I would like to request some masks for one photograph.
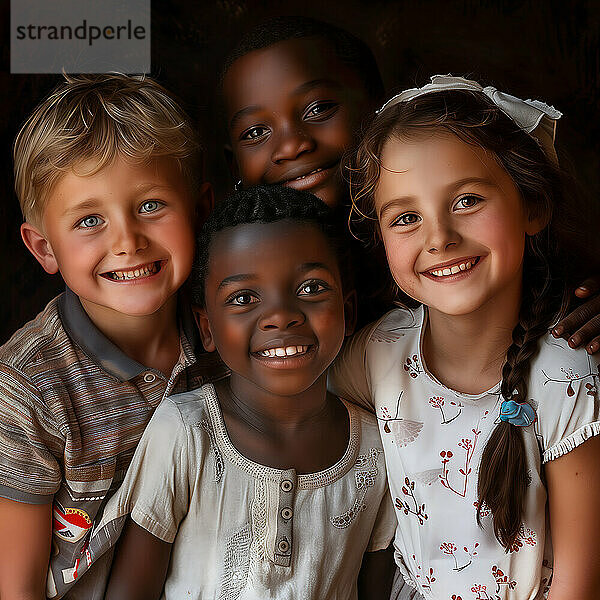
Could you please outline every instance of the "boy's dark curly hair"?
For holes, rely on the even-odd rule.
[[[318,198],[309,192],[296,190],[289,187],[268,185],[270,186],[257,186],[233,192],[228,198],[218,204],[204,225],[197,239],[196,252],[190,283],[192,302],[198,306],[205,306],[205,281],[208,269],[212,241],[217,233],[225,229],[251,223],[271,223],[279,221],[288,220],[311,224],[321,230],[329,241],[338,259],[343,280],[347,261],[346,250],[347,246],[344,242],[344,234],[334,211]]]
[[[384,93],[383,81],[374,56],[368,45],[350,32],[326,22],[302,16],[279,16],[270,19],[247,32],[226,59],[222,72],[221,81],[233,63],[238,59],[253,51],[262,49],[283,41],[302,38],[316,38],[324,40],[330,44],[337,58],[357,75],[362,83],[369,97],[376,102],[380,101]]]

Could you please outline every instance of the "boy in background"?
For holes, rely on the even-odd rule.
[[[372,52],[364,42],[347,31],[326,22],[299,16],[284,16],[271,19],[249,30],[240,40],[225,62],[222,78],[222,93],[230,146],[225,149],[237,188],[261,184],[280,184],[312,192],[329,205],[341,207],[340,218],[347,221],[350,203],[348,180],[353,173],[343,170],[344,156],[351,151],[365,123],[382,103],[384,89],[381,76]],[[387,268],[381,248],[369,251],[353,248],[359,325],[376,319],[391,306]],[[585,280],[575,293],[579,298],[590,299],[562,320],[552,332],[568,340],[571,347],[585,346],[590,354],[600,351],[600,275]],[[361,286],[362,281],[368,281],[370,286]],[[366,293],[362,287],[370,289],[373,293]]]
[[[0,598],[40,599],[47,597],[102,599],[110,562],[110,552],[86,571],[93,561],[94,548],[87,544],[98,511],[120,483],[142,433],[155,408],[166,395],[197,387],[220,372],[216,360],[203,354],[197,359],[198,337],[187,303],[178,301],[179,291],[190,273],[194,252],[194,226],[212,207],[210,185],[199,182],[199,146],[185,113],[162,87],[148,78],[107,75],[67,78],[34,111],[17,136],[14,151],[16,188],[25,221],[21,227],[23,241],[48,274],[60,273],[68,288],[0,348]]]

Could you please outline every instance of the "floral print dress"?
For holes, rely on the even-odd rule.
[[[523,523],[517,540],[507,554],[494,536],[490,511],[482,506],[482,528],[477,523],[477,481],[482,452],[492,431],[497,426],[501,400],[499,384],[479,395],[459,393],[446,387],[428,372],[422,357],[422,337],[427,316],[426,308],[413,311],[397,308],[360,332],[348,343],[330,373],[330,388],[342,397],[359,402],[375,411],[384,447],[390,488],[398,522],[395,541],[397,563],[408,585],[428,599],[469,600],[530,600],[546,598],[552,575],[552,552],[546,510],[547,496],[542,474],[542,465],[570,451],[591,437],[600,433],[600,369],[597,358],[588,356],[584,351],[573,351],[562,341],[547,335],[540,342],[540,349],[531,366],[528,401],[537,411],[537,422],[522,429],[527,454],[528,486]]]

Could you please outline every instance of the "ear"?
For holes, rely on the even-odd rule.
[[[195,207],[195,225],[196,231],[199,231],[214,208],[214,191],[212,185],[208,182],[204,182],[200,188]]]
[[[212,352],[216,350],[215,344],[207,315],[206,310],[197,306],[192,306],[192,309],[196,323],[197,324],[200,336],[204,349],[208,352]]]
[[[21,226],[20,230],[23,241],[26,246],[47,273],[54,274],[58,272],[58,264],[50,244],[44,235],[40,230],[29,223],[25,222]]]
[[[240,180],[239,168],[233,152],[232,148],[230,144],[225,144],[223,150],[225,159],[229,169],[230,174],[234,182],[236,182]]]
[[[550,219],[550,215],[546,213],[537,215],[531,214],[528,217],[528,221],[525,228],[526,234],[530,236],[534,236],[545,228],[549,223]]]
[[[347,293],[344,299],[345,334],[347,337],[353,334],[355,330],[357,318],[357,295],[354,289]]]

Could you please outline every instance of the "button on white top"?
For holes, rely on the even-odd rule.
[[[289,480],[283,480],[281,483],[281,488],[284,492],[288,492],[292,490],[293,486],[293,483]]]
[[[289,543],[287,540],[283,539],[278,544],[278,548],[280,552],[284,552],[284,553],[288,551],[290,547]]]
[[[281,515],[283,519],[288,520],[293,516],[293,512],[291,508],[286,507],[281,510]]]
[[[149,372],[144,375],[144,381],[148,383],[153,383],[156,379],[156,375],[152,373]]]

